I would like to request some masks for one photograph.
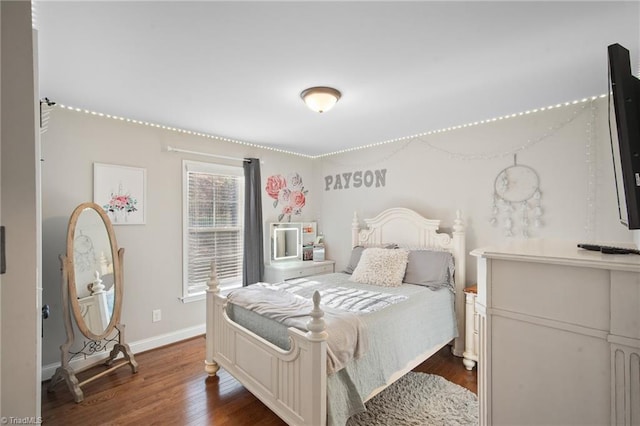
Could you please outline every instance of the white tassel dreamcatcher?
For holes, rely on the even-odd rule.
[[[514,236],[514,230],[519,228],[521,236],[525,238],[529,237],[529,226],[539,227],[543,226],[541,202],[541,192],[539,186],[539,176],[533,168],[525,165],[518,164],[514,154],[514,164],[502,170],[496,177],[494,184],[494,190],[492,212],[490,223],[497,226],[501,218],[505,234],[509,237]],[[521,224],[518,228],[518,218]]]

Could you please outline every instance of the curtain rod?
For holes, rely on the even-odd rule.
[[[237,161],[248,162],[249,160],[244,158],[234,157],[214,154],[202,152],[187,150],[176,148],[167,145],[168,152],[178,152],[182,153],[193,154],[203,156],[213,157],[217,158]]]

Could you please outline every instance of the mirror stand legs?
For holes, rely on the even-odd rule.
[[[125,360],[127,364],[131,366],[132,373],[136,373],[138,369],[138,364],[135,359],[133,354],[130,349],[129,345],[125,342],[125,338],[124,334],[125,330],[125,324],[118,324],[114,327],[118,330],[118,342],[114,344],[109,357],[106,361],[104,365],[111,365],[116,358],[118,353],[122,353]]]
[[[107,358],[96,362],[77,371],[70,366],[70,361],[77,355],[94,355],[96,351],[83,352],[82,350],[78,352],[71,352],[70,348],[73,341],[73,335],[68,343],[61,346],[62,358],[62,366],[57,368],[48,386],[47,391],[52,393],[55,386],[60,382],[64,381],[72,394],[76,403],[83,402],[84,396],[81,387],[96,379],[101,377],[125,365],[130,365],[133,374],[138,372],[138,364],[128,344],[124,342],[124,325],[118,324],[116,328],[119,334]],[[75,375],[101,364],[110,367],[80,382]],[[114,363],[120,353],[122,353],[124,362]]]
[[[132,373],[136,373],[138,370],[138,364],[134,357],[134,355],[131,351],[128,344],[124,343],[115,344],[110,353],[109,358],[105,361],[105,365],[109,366],[113,364],[118,354],[118,353],[122,353],[124,358],[127,362],[122,365],[127,364],[131,366]]]
[[[77,379],[75,373],[72,368],[66,366],[56,368],[54,376],[53,376],[47,389],[48,392],[53,392],[53,388],[61,381],[65,381],[74,398],[74,402],[78,403],[83,401],[83,393],[80,388],[80,384]]]

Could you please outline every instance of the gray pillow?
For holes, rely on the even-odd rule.
[[[426,286],[434,288],[447,287],[453,290],[453,275],[454,271],[453,258],[451,253],[444,251],[422,250],[411,250],[409,253],[408,262],[404,277],[403,282],[411,284]]]
[[[355,246],[352,250],[349,262],[345,269],[342,271],[343,273],[352,274],[359,262],[364,249],[370,247],[360,246]],[[394,249],[398,247],[396,243],[389,243],[377,247],[380,247],[390,249]]]

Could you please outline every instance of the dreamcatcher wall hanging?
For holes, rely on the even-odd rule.
[[[521,236],[525,238],[529,237],[529,228],[532,223],[535,228],[543,226],[541,202],[541,193],[539,185],[539,177],[536,171],[531,167],[517,163],[516,155],[514,155],[514,164],[502,170],[496,177],[494,184],[494,190],[492,212],[490,223],[497,226],[501,220],[506,236],[510,237],[519,231]]]

